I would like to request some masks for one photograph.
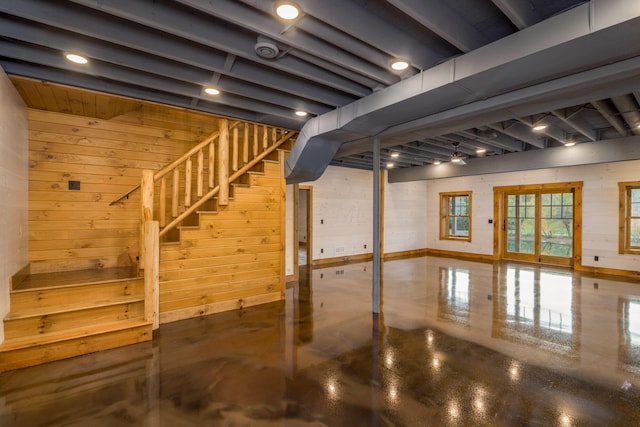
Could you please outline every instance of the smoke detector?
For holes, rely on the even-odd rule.
[[[259,36],[257,42],[254,47],[256,54],[261,57],[267,59],[275,59],[279,53],[279,49],[275,42],[262,36]]]

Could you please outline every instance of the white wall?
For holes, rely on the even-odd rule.
[[[410,250],[423,249],[427,247],[427,211],[426,207],[427,185],[423,180],[413,182],[386,184],[384,195],[384,253],[400,252]]]
[[[28,127],[26,106],[2,69],[0,68],[0,222],[0,228],[2,232],[0,238],[0,320],[9,312],[9,278],[28,263]],[[4,341],[4,328],[0,326],[0,342]]]
[[[313,241],[313,260],[368,253],[372,252],[373,215],[372,211],[373,201],[373,187],[372,172],[329,166],[325,172],[318,180],[307,184],[313,186],[313,211],[312,215]]]
[[[313,260],[371,253],[373,238],[373,174],[367,171],[329,166],[324,174],[318,180],[305,184],[313,187]],[[412,182],[410,183],[386,184],[385,189],[384,238],[385,252],[395,252],[426,248],[426,182]]]
[[[618,254],[618,182],[639,180],[640,160],[614,163],[537,170],[434,180],[427,181],[427,246],[430,248],[479,254],[493,254],[493,225],[488,223],[488,219],[493,219],[493,187],[526,184],[539,184],[575,181],[583,181],[582,232],[582,265],[589,266],[639,271],[640,267],[640,255]],[[472,190],[472,242],[466,242],[439,240],[438,220],[439,214],[439,193],[442,192]],[[599,255],[599,262],[594,261],[594,255]]]

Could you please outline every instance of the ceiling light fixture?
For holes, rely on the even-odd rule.
[[[441,163],[441,161],[436,159],[436,160],[433,161],[433,165],[440,165]]]
[[[541,131],[547,128],[547,125],[541,124],[539,125],[537,125],[532,128],[535,131]]]
[[[297,110],[296,112],[295,110],[295,115],[300,117],[304,117],[308,115],[309,114],[305,111],[301,110]]]
[[[576,144],[576,142],[571,140],[564,142],[564,146],[569,147],[575,146]]]
[[[394,165],[394,163],[390,162],[386,164],[387,169],[388,168],[392,168]]]
[[[476,154],[485,154],[487,150],[483,148],[479,148],[476,150]]]
[[[451,144],[454,146],[454,151],[451,156],[451,162],[464,165],[467,163],[465,161],[464,163],[463,155],[460,153],[458,151],[459,142],[455,142]]]
[[[390,156],[393,158],[395,158],[399,157],[399,153],[395,152],[393,154],[392,152]]]
[[[392,70],[397,71],[404,71],[409,68],[409,63],[407,60],[401,59],[396,59],[391,62],[390,66]]]
[[[88,59],[84,56],[80,55],[76,53],[66,53],[65,55],[66,59],[74,63],[83,65],[88,63]]]
[[[217,89],[212,87],[208,87],[204,90],[206,94],[213,95],[219,95],[220,93],[221,92]]]
[[[300,9],[295,3],[289,2],[278,2],[275,7],[276,14],[281,18],[285,20],[292,20],[297,18],[300,14]]]

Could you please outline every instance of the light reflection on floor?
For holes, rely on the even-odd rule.
[[[371,265],[363,263],[302,272],[300,284],[287,288],[286,301],[162,326],[154,341],[0,375],[0,425],[4,427],[57,425],[124,426],[189,426],[194,425],[233,426],[380,426],[453,425],[640,426],[640,284],[612,277],[590,277],[565,270],[510,263],[494,264],[430,257],[385,262],[383,286],[383,313],[377,317],[371,314]]]

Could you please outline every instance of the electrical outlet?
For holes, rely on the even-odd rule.
[[[594,261],[597,261],[595,262],[599,261],[599,256],[597,255],[595,256],[594,257]]]
[[[321,253],[325,252],[324,251],[321,247],[320,252]]]
[[[368,248],[367,247],[366,243],[365,245],[364,243],[364,249]]]

